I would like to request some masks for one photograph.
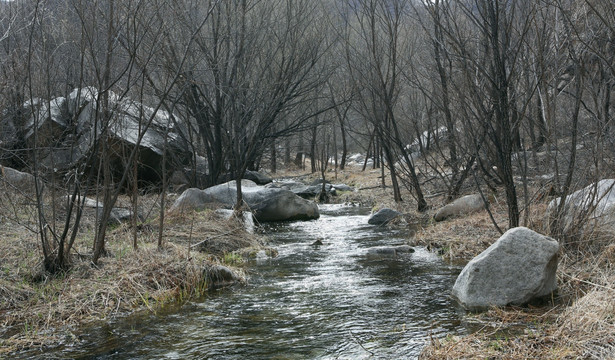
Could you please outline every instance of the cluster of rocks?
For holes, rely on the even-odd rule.
[[[151,182],[160,182],[164,158],[174,162],[168,169],[181,169],[172,177],[179,183],[187,183],[185,176],[197,176],[204,179],[207,175],[206,160],[198,157],[196,169],[187,169],[186,165],[193,154],[170,113],[150,107],[110,92],[106,94],[111,112],[102,113],[99,106],[101,95],[96,88],[74,89],[68,96],[48,100],[34,99],[23,104],[20,117],[3,117],[0,126],[0,146],[3,150],[2,160],[11,163],[23,163],[27,157],[11,158],[21,150],[31,148],[36,140],[38,165],[45,171],[62,174],[76,168],[82,171],[88,157],[98,151],[99,139],[105,125],[107,132],[107,145],[115,171],[121,171],[123,154],[137,151],[139,158],[139,179]],[[520,226],[509,230],[487,249],[468,263],[459,275],[451,293],[468,310],[482,310],[490,306],[521,305],[553,293],[557,287],[556,279],[557,257],[560,247],[557,241]],[[323,188],[323,180],[307,184],[296,181],[275,182],[268,176],[248,170],[242,183],[243,198],[249,210],[244,219],[248,231],[253,231],[254,222],[318,219],[319,215],[318,206],[311,200],[320,194]],[[615,218],[615,179],[605,179],[567,196],[559,224],[565,230],[575,225],[579,217],[612,223]],[[190,188],[185,190],[172,206],[171,211],[199,210],[214,205],[222,206],[221,216],[229,218],[237,199],[237,185],[235,181],[228,182],[204,189]],[[489,202],[480,193],[461,197],[439,209],[434,216],[434,221],[443,221],[451,217],[467,215],[485,209]],[[36,186],[43,187],[33,175],[0,165],[2,185],[24,192],[33,192]],[[392,259],[415,251],[409,245],[375,247],[367,250],[366,259]],[[207,270],[212,282],[218,284],[239,282],[239,277],[227,268],[220,267]],[[400,212],[385,208],[372,215],[367,223],[378,226],[386,225],[402,216]],[[412,153],[419,151],[427,140],[433,138],[441,140],[446,137],[446,130],[438,129],[435,134],[425,133],[406,149]],[[129,209],[114,208],[110,222],[118,223],[129,220],[135,216]],[[342,184],[324,183],[327,196],[335,196],[340,192],[355,191],[352,187]],[[103,205],[94,199],[77,199],[80,205],[99,212]],[[548,213],[553,214],[564,199],[558,198],[549,203]],[[366,159],[359,155],[349,157],[349,163],[362,164]],[[145,118],[147,126],[142,129]]]
[[[466,309],[474,311],[485,310],[491,306],[522,305],[552,295],[557,288],[556,277],[558,254],[560,246],[557,241],[524,227],[518,227],[508,231],[487,249],[468,263],[458,277],[452,290],[452,295]],[[480,194],[463,196],[438,210],[434,217],[436,221],[442,221],[453,216],[461,216],[485,209],[485,202]],[[385,260],[396,259],[405,254],[415,252],[412,247],[405,245],[400,246],[376,247],[367,250],[365,256],[366,260]],[[369,224],[380,226],[388,224],[395,219],[400,218],[402,214],[392,209],[384,208],[372,215],[368,220]],[[612,183],[608,182],[600,183],[598,189],[604,189],[610,185],[609,189],[615,185],[615,181]],[[599,209],[597,215],[603,215],[603,210],[608,209],[608,205],[593,207]],[[574,197],[582,197],[575,192],[570,200],[572,204],[578,204]],[[609,199],[604,191],[599,191],[603,198]],[[558,203],[554,200],[553,207]]]
[[[287,189],[261,186],[249,180],[241,180],[242,196],[247,206],[258,221],[262,222],[271,221],[304,220],[317,219],[319,215],[318,206],[312,201],[305,200]],[[185,190],[174,203],[170,210],[174,211],[199,210],[215,204],[230,209],[237,203],[237,185],[234,180],[226,183],[203,189],[192,188]]]
[[[443,221],[449,218],[467,215],[482,210],[486,208],[486,202],[480,194],[474,194],[472,195],[467,195],[457,199],[437,210],[434,216],[434,221]],[[368,223],[372,225],[378,225],[382,226],[388,224],[396,219],[401,218],[403,214],[395,210],[388,208],[383,208],[370,216]]]

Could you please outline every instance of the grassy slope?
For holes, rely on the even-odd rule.
[[[222,264],[235,267],[235,271],[241,275],[243,271],[239,268],[243,254],[263,248],[257,236],[246,233],[241,225],[233,221],[222,221],[210,210],[180,214],[170,214],[166,217],[164,234],[165,244],[161,251],[157,250],[158,221],[155,217],[138,228],[138,251],[132,249],[132,232],[127,224],[111,228],[106,245],[109,255],[103,258],[95,267],[85,255],[91,252],[94,223],[93,214],[87,212],[72,255],[73,266],[62,274],[49,275],[41,272],[41,252],[38,238],[29,228],[35,228],[32,218],[33,208],[13,193],[11,201],[20,204],[18,213],[9,206],[1,206],[0,240],[0,310],[0,355],[25,348],[47,346],[74,339],[70,328],[90,321],[125,315],[139,310],[156,311],[168,304],[180,302],[199,297],[209,288],[207,269],[213,264]],[[211,239],[205,247],[190,247],[206,239]],[[143,198],[144,207],[153,206],[149,199]],[[240,255],[226,254],[237,249],[243,249]],[[8,205],[5,192],[2,205]]]

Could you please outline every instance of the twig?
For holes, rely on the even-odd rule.
[[[364,350],[373,356],[374,355],[376,355],[373,352],[365,348],[362,344],[355,336],[352,332],[353,331],[349,331],[349,333],[355,342]]]
[[[573,280],[577,281],[590,285],[601,288],[611,291],[615,291],[615,289],[613,288],[598,284],[585,280],[580,279],[575,277],[571,275],[565,274],[567,273],[562,273],[562,275],[568,277]]]

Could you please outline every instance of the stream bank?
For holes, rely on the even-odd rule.
[[[248,264],[250,280],[248,285],[214,292],[177,310],[160,316],[152,314],[118,320],[90,329],[77,337],[82,341],[76,346],[56,349],[55,357],[81,357],[112,359],[214,358],[218,359],[271,358],[313,359],[318,358],[416,358],[431,337],[466,333],[459,319],[458,307],[448,298],[448,293],[461,267],[446,264],[437,256],[422,248],[394,259],[368,259],[365,255],[370,248],[399,245],[408,241],[407,230],[367,225],[370,208],[323,205],[319,220],[300,222],[264,224],[264,235],[269,238],[269,244],[279,250],[276,258],[259,256]],[[310,245],[319,238],[324,245]]]

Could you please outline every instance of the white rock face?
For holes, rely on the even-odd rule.
[[[561,224],[564,231],[570,228],[580,216],[584,216],[584,220],[597,220],[606,223],[612,223],[615,219],[615,179],[605,179],[590,185],[567,196],[566,200]],[[551,201],[548,206],[547,213],[552,215],[561,202],[561,197]]]
[[[556,280],[557,256],[560,247],[557,241],[524,227],[518,227],[509,230],[487,249],[469,262],[458,277],[453,287],[452,294],[464,307],[470,310],[482,310],[491,306],[520,305],[525,304],[534,299],[549,295],[557,288]]]
[[[101,98],[98,90],[93,87],[85,87],[71,91],[67,98],[59,97],[48,101],[39,99],[26,102],[23,110],[34,115],[27,120],[22,129],[15,128],[16,122],[2,127],[9,131],[24,131],[24,141],[32,147],[35,141],[41,149],[39,155],[39,163],[44,169],[62,173],[71,169],[76,165],[86,160],[89,155],[95,151],[96,140],[106,128],[111,146],[110,152],[114,166],[121,170],[120,146],[126,154],[136,147],[139,153],[139,180],[158,184],[162,178],[162,162],[166,148],[168,159],[178,159],[168,166],[185,165],[188,161],[191,154],[189,145],[180,134],[179,128],[172,119],[173,115],[161,109],[157,109],[108,91],[108,110],[110,114],[107,121],[101,106]],[[0,141],[11,146],[20,146],[9,142],[6,136],[0,136]]]

